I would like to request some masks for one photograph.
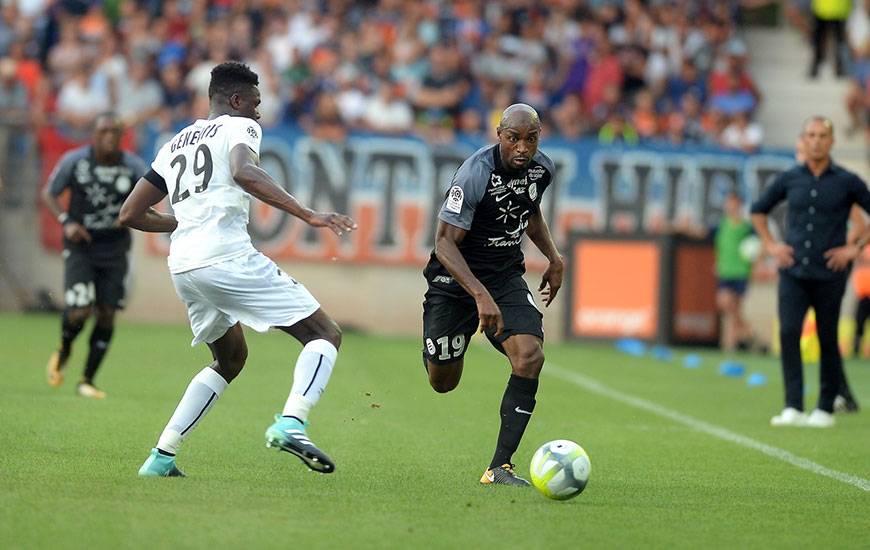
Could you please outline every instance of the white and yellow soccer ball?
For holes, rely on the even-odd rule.
[[[567,440],[555,440],[544,444],[537,450],[532,459],[530,467],[530,475],[533,485],[548,498],[559,500],[567,500],[580,494],[586,487],[591,469],[591,462],[585,450],[577,443]]]

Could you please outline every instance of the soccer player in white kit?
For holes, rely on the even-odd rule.
[[[119,212],[122,225],[149,232],[171,232],[168,264],[177,294],[187,306],[194,344],[206,342],[215,360],[194,376],[157,443],[138,472],[140,476],[183,476],[174,459],[182,443],[244,366],[248,351],[241,323],[263,333],[273,326],[297,338],[304,346],[296,363],[292,388],[283,410],[266,432],[267,445],[297,455],[309,468],[324,473],[334,472],[335,463],[306,437],[308,415],[327,385],[341,341],[341,330],[303,285],[281,271],[274,262],[255,249],[246,230],[251,195],[316,227],[326,227],[339,235],[357,228],[351,217],[336,213],[316,212],[299,203],[258,166],[260,141],[258,76],[242,63],[231,61],[216,66],[211,72],[209,118],[186,127],[160,149],[148,173],[139,181]],[[174,215],[157,212],[152,207],[169,194]]]

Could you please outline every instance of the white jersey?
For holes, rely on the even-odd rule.
[[[168,263],[171,274],[180,273],[222,262],[248,254],[254,251],[247,229],[251,196],[232,179],[229,152],[238,144],[244,144],[259,156],[261,129],[257,122],[249,118],[223,115],[211,120],[198,120],[182,130],[161,148],[150,167],[165,180],[166,189],[178,226],[172,234]]]

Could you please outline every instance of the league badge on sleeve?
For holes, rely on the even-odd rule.
[[[537,186],[535,182],[533,182],[529,185],[528,190],[528,194],[530,198],[530,199],[534,201],[537,197],[538,193],[537,192]]]
[[[464,193],[461,187],[455,184],[449,191],[445,209],[458,214],[461,210],[464,198]]]

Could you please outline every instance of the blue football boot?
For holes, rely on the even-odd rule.
[[[335,465],[329,456],[315,446],[306,435],[306,425],[294,418],[283,417],[278,413],[275,417],[275,423],[268,427],[265,433],[266,447],[275,448],[288,452],[298,457],[312,470],[323,474],[332,473],[335,469]]]
[[[149,456],[138,471],[138,475],[142,477],[186,477],[184,473],[175,466],[175,457],[162,454],[154,447]]]

